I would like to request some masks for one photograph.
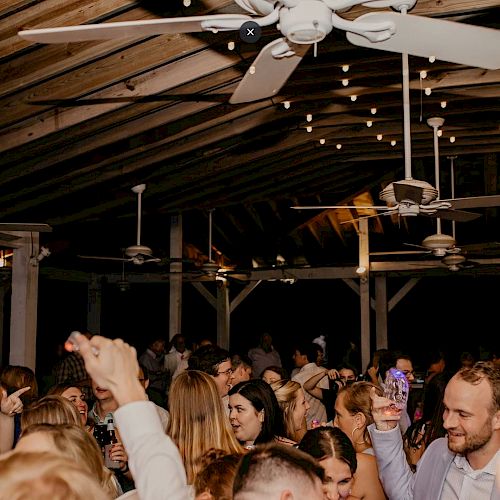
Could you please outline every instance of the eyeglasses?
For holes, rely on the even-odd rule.
[[[407,370],[403,370],[404,375],[406,376],[410,375],[414,376],[414,371]]]
[[[217,375],[224,375],[229,376],[233,373],[233,369],[231,368],[230,368],[226,370],[221,372],[217,372]]]

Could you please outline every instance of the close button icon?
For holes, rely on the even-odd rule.
[[[250,43],[256,43],[260,39],[261,35],[261,27],[256,23],[252,21],[247,21],[241,25],[239,32],[240,38],[243,42]]]

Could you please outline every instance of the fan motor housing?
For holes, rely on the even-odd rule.
[[[400,184],[403,183],[422,188],[423,190],[422,196],[422,200],[421,204],[426,205],[435,200],[438,194],[437,189],[432,186],[432,185],[425,181],[413,179],[406,179],[403,181],[399,181]],[[386,203],[389,207],[397,205],[398,203],[395,196],[393,183],[391,183],[379,193],[379,198]]]
[[[431,250],[435,256],[441,257],[447,254],[446,250],[452,248],[456,243],[455,239],[451,236],[444,234],[435,234],[427,237],[422,241],[422,246]]]
[[[290,8],[281,8],[280,15],[279,28],[283,35],[290,41],[297,44],[310,44],[319,42],[325,38],[332,30],[332,12],[324,2],[317,0],[303,0],[297,6]]]

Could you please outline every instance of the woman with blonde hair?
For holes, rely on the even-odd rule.
[[[48,451],[60,454],[83,466],[92,476],[96,478],[105,492],[112,498],[117,498],[121,492],[110,470],[105,467],[101,451],[94,438],[80,426],[68,424],[33,424],[24,430],[16,447],[16,452],[23,451]]]
[[[306,416],[310,406],[305,397],[303,389],[299,383],[291,380],[283,379],[270,384],[276,396],[278,402],[283,414],[283,420],[285,432],[285,437],[297,442],[301,440],[307,431]]]
[[[34,498],[38,500],[110,500],[110,496],[104,492],[98,483],[85,468],[74,462],[51,452],[17,452],[13,451],[0,457],[0,500],[30,500]]]
[[[70,424],[82,427],[81,419],[79,414],[74,405],[68,400],[61,396],[55,395],[46,396],[37,401],[24,410],[21,416],[21,433],[30,425],[37,424]]]
[[[58,395],[70,401],[76,408],[80,416],[83,426],[87,426],[88,414],[88,406],[83,393],[80,388],[70,384],[61,383],[51,387],[47,393],[47,395]]]
[[[222,401],[213,378],[209,375],[203,372],[195,370],[188,370],[178,375],[172,384],[169,393],[169,403],[170,419],[167,428],[167,432],[179,449],[186,471],[188,484],[192,484],[195,476],[199,469],[199,458],[211,448],[221,449],[230,454],[241,454],[243,449],[236,439],[230,425],[222,404]]]

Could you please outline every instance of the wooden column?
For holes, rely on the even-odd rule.
[[[91,333],[100,334],[101,330],[102,288],[100,278],[98,275],[92,273],[90,281],[88,284],[88,293],[87,324],[87,328]]]
[[[359,223],[359,267],[364,268],[364,272],[360,277],[360,301],[361,335],[361,363],[363,368],[368,365],[370,358],[370,299],[369,276],[369,252],[368,229],[368,218],[360,218]]]
[[[229,349],[230,341],[230,315],[229,292],[227,280],[223,279],[216,281],[217,289],[216,307],[217,313],[217,344],[224,349]]]
[[[13,365],[23,365],[35,370],[36,358],[37,299],[38,293],[38,262],[36,258],[39,252],[39,233],[12,232],[22,238],[16,241],[20,247],[14,250],[12,272],[12,292],[10,334],[10,350],[9,363]]]
[[[4,366],[3,365],[3,351],[4,329],[4,315],[5,307],[4,309],[5,301],[5,297],[10,285],[10,278],[8,282],[3,275],[0,278],[0,365]]]
[[[375,291],[376,325],[376,349],[388,349],[388,339],[387,334],[388,316],[386,274],[375,277]]]
[[[169,288],[169,340],[175,335],[182,332],[181,328],[182,312],[182,262],[171,262],[170,267]],[[170,223],[170,257],[173,259],[182,259],[182,214],[171,216]]]

